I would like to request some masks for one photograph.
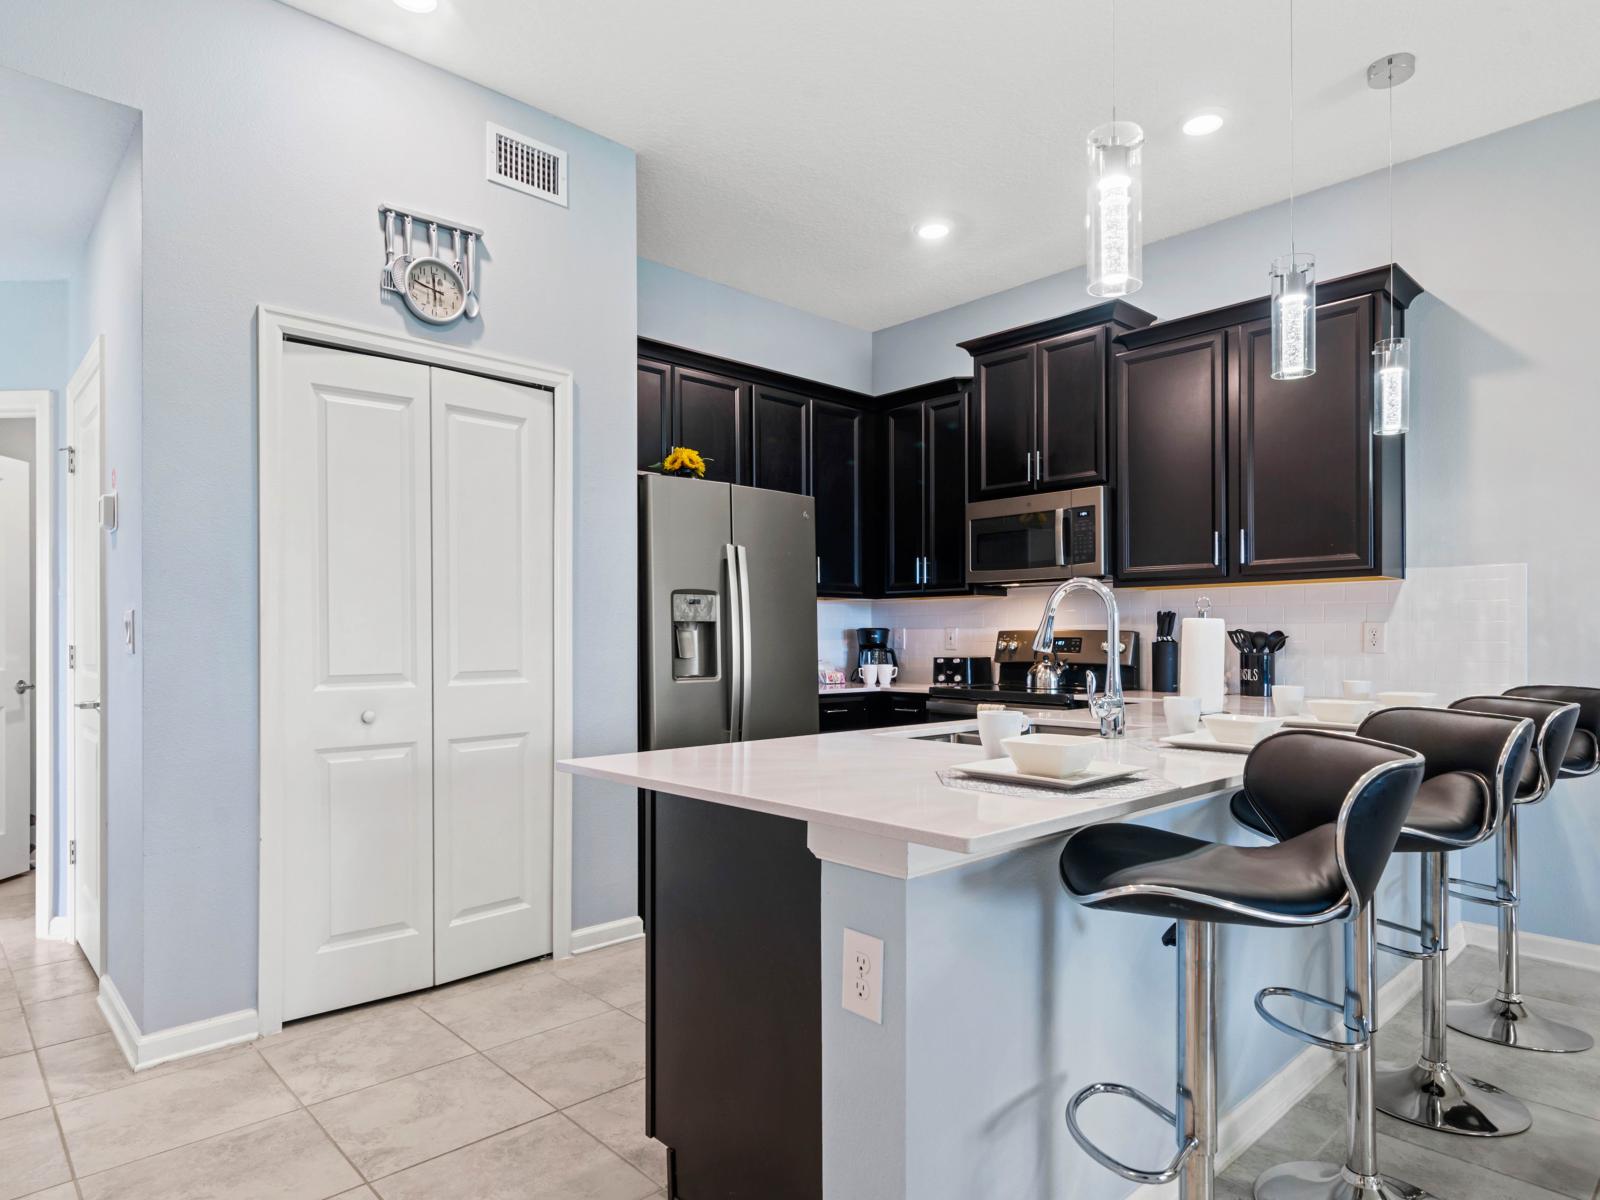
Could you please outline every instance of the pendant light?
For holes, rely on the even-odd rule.
[[[1296,250],[1294,223],[1295,126],[1294,121],[1294,0],[1289,1],[1289,217],[1290,251],[1273,261],[1269,274],[1271,286],[1271,375],[1274,380],[1289,380],[1309,377],[1316,372],[1316,288],[1314,255]]]
[[[1111,121],[1092,130],[1087,141],[1089,180],[1087,200],[1087,291],[1097,297],[1121,297],[1137,291],[1142,285],[1142,148],[1145,134],[1137,123],[1116,119],[1115,62],[1115,0],[1110,4],[1111,30]]]
[[[1410,389],[1410,346],[1408,338],[1394,336],[1395,304],[1394,300],[1393,89],[1411,78],[1415,71],[1415,55],[1403,52],[1388,55],[1369,64],[1367,75],[1369,87],[1388,91],[1388,187],[1390,282],[1387,307],[1389,336],[1376,342],[1372,352],[1374,369],[1373,388],[1374,403],[1373,433],[1378,436],[1398,436],[1409,431]]]

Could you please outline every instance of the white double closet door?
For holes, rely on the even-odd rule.
[[[291,342],[284,349],[282,427],[290,484],[281,499],[287,550],[282,584],[286,733],[284,1017],[290,1019],[425,987],[550,952],[553,734],[553,395],[544,390],[407,362]]]

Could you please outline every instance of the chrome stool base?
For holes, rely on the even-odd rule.
[[[1308,1161],[1285,1164],[1271,1168],[1258,1177],[1254,1186],[1254,1200],[1434,1200],[1431,1194],[1410,1184],[1385,1176],[1359,1176],[1338,1164]]]
[[[1379,1070],[1374,1087],[1377,1110],[1388,1115],[1434,1131],[1478,1137],[1503,1137],[1527,1131],[1533,1121],[1529,1110],[1520,1100],[1496,1087],[1475,1079],[1464,1079],[1456,1075],[1447,1064],[1420,1062],[1405,1068]]]
[[[1479,1039],[1514,1048],[1551,1053],[1578,1053],[1594,1048],[1594,1038],[1583,1030],[1530,1013],[1523,1002],[1497,996],[1488,1000],[1475,1002],[1455,1001],[1448,1005],[1448,1024],[1451,1029]]]

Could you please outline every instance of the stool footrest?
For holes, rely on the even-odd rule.
[[[1198,1149],[1198,1141],[1192,1137],[1188,1138],[1165,1167],[1155,1170],[1144,1170],[1127,1165],[1112,1157],[1093,1143],[1078,1125],[1077,1110],[1087,1100],[1097,1095],[1117,1095],[1133,1099],[1175,1128],[1178,1121],[1174,1113],[1138,1090],[1122,1084],[1101,1082],[1089,1085],[1075,1094],[1066,1107],[1066,1123],[1073,1138],[1081,1148],[1103,1167],[1132,1182],[1156,1185],[1169,1183],[1177,1178],[1189,1156]]]
[[[1343,1004],[1296,989],[1281,987],[1267,987],[1256,993],[1254,1003],[1259,1015],[1270,1025],[1281,1032],[1313,1045],[1340,1053],[1354,1053],[1366,1050],[1371,1040],[1370,1028],[1364,1029],[1361,1036],[1353,1039],[1340,1039],[1324,1037],[1289,1023],[1271,1013],[1266,1006],[1266,999],[1273,997],[1288,997],[1342,1014],[1344,1010]]]
[[[1382,941],[1376,941],[1377,948],[1391,954],[1416,961],[1424,961],[1434,956],[1438,950],[1410,950]],[[1423,940],[1423,934],[1421,929],[1381,918],[1376,918],[1377,925]]]
[[[1453,897],[1464,901],[1497,908],[1514,908],[1519,906],[1520,898],[1515,895],[1503,895],[1499,886],[1456,877],[1449,877],[1450,893]]]

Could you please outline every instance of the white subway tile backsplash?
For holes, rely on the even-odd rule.
[[[1526,680],[1528,645],[1526,564],[1491,564],[1456,567],[1416,567],[1405,580],[1209,588],[1122,589],[1117,593],[1125,627],[1138,630],[1145,641],[1145,663],[1158,609],[1176,611],[1179,620],[1195,614],[1197,597],[1209,596],[1212,614],[1233,627],[1282,629],[1291,639],[1276,664],[1280,681],[1304,684],[1313,694],[1336,694],[1343,678],[1371,679],[1379,688],[1437,690],[1444,699],[1480,692],[1496,692]],[[828,665],[847,666],[854,658],[854,629],[868,625],[891,626],[901,653],[902,678],[909,682],[928,682],[933,657],[945,654],[989,655],[998,629],[1028,629],[1036,625],[1049,591],[1048,587],[1012,588],[1005,596],[819,603],[818,656]],[[1058,611],[1058,625],[1097,628],[1105,623],[1099,601],[1082,593],[1069,596]],[[1388,650],[1380,656],[1362,653],[1361,623],[1384,622]],[[955,629],[956,649],[945,649],[944,630]]]

